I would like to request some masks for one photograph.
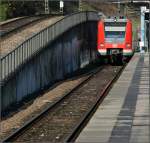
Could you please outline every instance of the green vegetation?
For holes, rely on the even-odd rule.
[[[96,11],[96,9],[91,5],[86,2],[82,2],[81,10],[82,9],[84,11]]]
[[[0,21],[3,21],[7,19],[8,8],[9,8],[8,4],[2,4],[1,2],[0,7]]]
[[[130,20],[131,18],[132,22],[132,24],[133,30],[132,28],[133,34],[133,41],[137,41],[138,39],[138,29],[140,26],[140,7],[130,4],[128,5],[127,14]]]
[[[134,19],[133,21],[132,19],[133,29],[133,40],[137,40],[137,30],[140,25],[140,20],[138,19]]]
[[[27,1],[21,0],[19,1],[2,1],[0,4],[0,21],[3,21],[7,19],[21,16],[33,15],[37,12],[39,12],[40,14],[42,8],[44,11],[44,3],[41,1]]]

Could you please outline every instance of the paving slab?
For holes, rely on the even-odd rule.
[[[150,143],[150,102],[149,85],[150,87],[149,80],[149,54],[135,54],[130,61],[124,70],[117,82],[116,82],[106,98],[104,99],[103,103],[99,106],[97,110],[89,122],[86,126],[82,131],[76,140],[76,142],[80,142],[103,143]]]

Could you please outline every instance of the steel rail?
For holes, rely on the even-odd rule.
[[[20,19],[17,19],[13,21],[7,22],[9,23],[1,24],[0,27],[1,25],[1,29],[3,33],[0,34],[1,38],[3,38],[10,34],[11,34],[18,31],[19,30],[23,28],[28,25],[33,24],[31,23],[35,23],[46,18],[48,18],[48,16],[40,16],[42,17],[38,16],[37,17],[35,16],[34,15],[33,20],[28,21],[28,20],[29,19],[32,17],[24,17]],[[14,23],[18,23],[18,22],[25,23],[23,24],[21,24],[11,29],[7,30],[4,30],[3,32],[3,27],[6,25]],[[24,22],[26,23],[20,21],[26,21],[28,22]]]
[[[26,16],[12,20],[9,21],[5,23],[0,24],[1,30],[0,28],[1,32],[3,32],[3,26],[4,27],[7,25],[9,25],[13,23],[17,23],[17,22],[30,18],[27,16]],[[13,29],[14,31],[17,27],[16,28],[9,30],[5,31],[4,29],[4,31],[5,32],[0,34],[1,38],[7,35],[7,34],[11,33],[11,30],[13,33]]]
[[[2,143],[9,142],[10,142],[14,139],[22,135],[28,128],[28,127],[33,126],[31,125],[35,123],[39,120],[48,112],[51,110],[52,110],[58,105],[66,98],[76,90],[85,84],[97,73],[104,68],[103,67],[102,65],[100,68],[99,66],[99,68],[85,74],[82,75],[87,76],[89,76],[82,81],[70,91],[63,96],[59,99],[51,104],[51,105],[46,108],[40,113],[30,120],[24,124],[21,128],[17,129],[14,133],[11,134],[3,140],[2,139]]]
[[[7,21],[4,21],[0,23],[0,26],[6,25],[14,22],[25,18],[29,16],[22,16],[24,17],[19,17],[11,20],[11,19]]]
[[[126,65],[122,66],[122,67],[117,74],[105,87],[102,91],[103,92],[97,93],[100,95],[96,102],[88,111],[81,119],[79,123],[78,123],[70,134],[65,140],[64,142],[68,143],[70,142],[74,142],[79,134],[86,125],[91,118],[92,116],[95,112],[99,106],[103,101],[104,99],[107,95],[107,94],[110,90],[114,83],[120,76],[122,72]]]

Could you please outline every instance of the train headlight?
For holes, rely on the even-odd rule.
[[[104,44],[100,44],[100,47],[104,47]]]
[[[126,44],[126,47],[129,48],[131,47],[131,44]]]

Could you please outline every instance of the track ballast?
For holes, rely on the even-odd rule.
[[[32,120],[27,123],[13,134],[4,140],[4,142],[13,142],[11,141],[20,142],[30,141],[33,142],[47,142],[45,141],[57,142],[72,141],[73,136],[77,133],[77,128],[81,125],[81,121],[84,121],[84,117],[86,119],[89,112],[89,111],[93,111],[93,108],[102,97],[102,93],[110,87],[115,79],[122,69],[122,66],[112,66],[108,65],[110,66],[106,66],[99,68],[91,73],[86,79],[70,92],[64,96],[58,101],[46,109],[39,115]]]

